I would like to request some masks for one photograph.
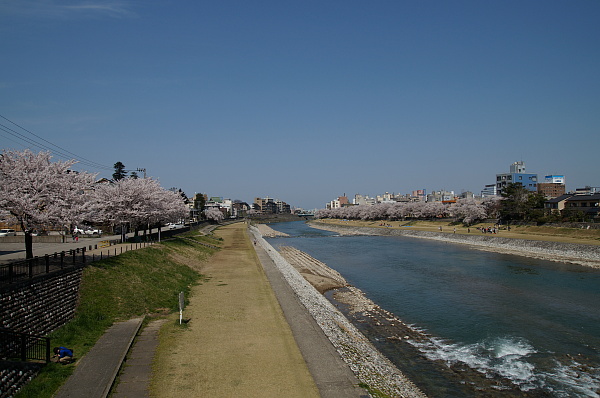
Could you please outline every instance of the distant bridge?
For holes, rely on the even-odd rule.
[[[303,217],[314,217],[314,213],[310,212],[306,211],[308,212],[297,213],[298,216]]]

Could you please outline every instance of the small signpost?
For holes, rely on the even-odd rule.
[[[184,294],[185,293],[181,292],[179,294],[179,307],[180,315],[179,320],[180,326],[182,323],[182,318],[184,306]]]

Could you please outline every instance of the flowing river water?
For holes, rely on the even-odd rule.
[[[270,224],[274,230],[287,233],[291,237],[267,239],[273,247],[292,246],[325,263],[342,274],[350,284],[362,290],[368,298],[406,323],[427,334],[428,339],[402,345],[392,343],[363,320],[351,319],[376,346],[428,395],[433,397],[504,396],[600,397],[600,270],[581,266],[471,249],[461,245],[408,237],[374,236],[340,236],[336,233],[314,229],[302,222]],[[439,370],[441,364],[452,373],[466,366],[487,378],[509,379],[515,389],[479,387],[474,385],[465,390],[464,384],[476,384],[473,380],[461,380],[446,376]]]

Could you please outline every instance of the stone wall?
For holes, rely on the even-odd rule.
[[[32,243],[62,243],[66,238],[62,235],[49,235],[47,236],[32,236]],[[25,239],[24,235],[18,235],[14,236],[8,236],[0,237],[0,243],[24,243]],[[98,236],[93,236],[96,237]]]
[[[43,336],[68,322],[74,314],[77,303],[82,272],[82,268],[75,268],[37,277],[32,281],[0,286],[0,327],[14,331]]]

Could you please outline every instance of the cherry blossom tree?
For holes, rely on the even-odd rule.
[[[473,199],[460,199],[448,209],[448,214],[453,217],[467,225],[470,225],[478,221],[486,218],[487,216],[486,208],[484,204],[480,202],[477,202]]]
[[[35,228],[44,229],[51,227],[67,229],[84,219],[89,198],[88,194],[93,184],[95,176],[86,172],[76,172],[70,169],[77,162],[73,160],[52,162],[50,152],[35,153],[29,150],[19,151],[4,150],[0,156],[0,208],[4,210],[5,221],[18,223],[25,234],[25,240],[26,258],[33,258],[33,246],[32,233]]]
[[[123,234],[126,225],[137,233],[142,227],[145,229],[153,224],[159,224],[170,221],[178,221],[184,218],[189,214],[189,210],[180,195],[174,192],[163,189],[156,180],[149,178],[134,178],[128,177],[117,181],[103,184],[96,187],[94,196],[97,220],[110,223],[113,227],[120,226]]]
[[[205,210],[204,211],[205,216],[207,220],[211,220],[216,222],[220,222],[224,219],[224,215],[223,214],[219,209],[212,207]]]

